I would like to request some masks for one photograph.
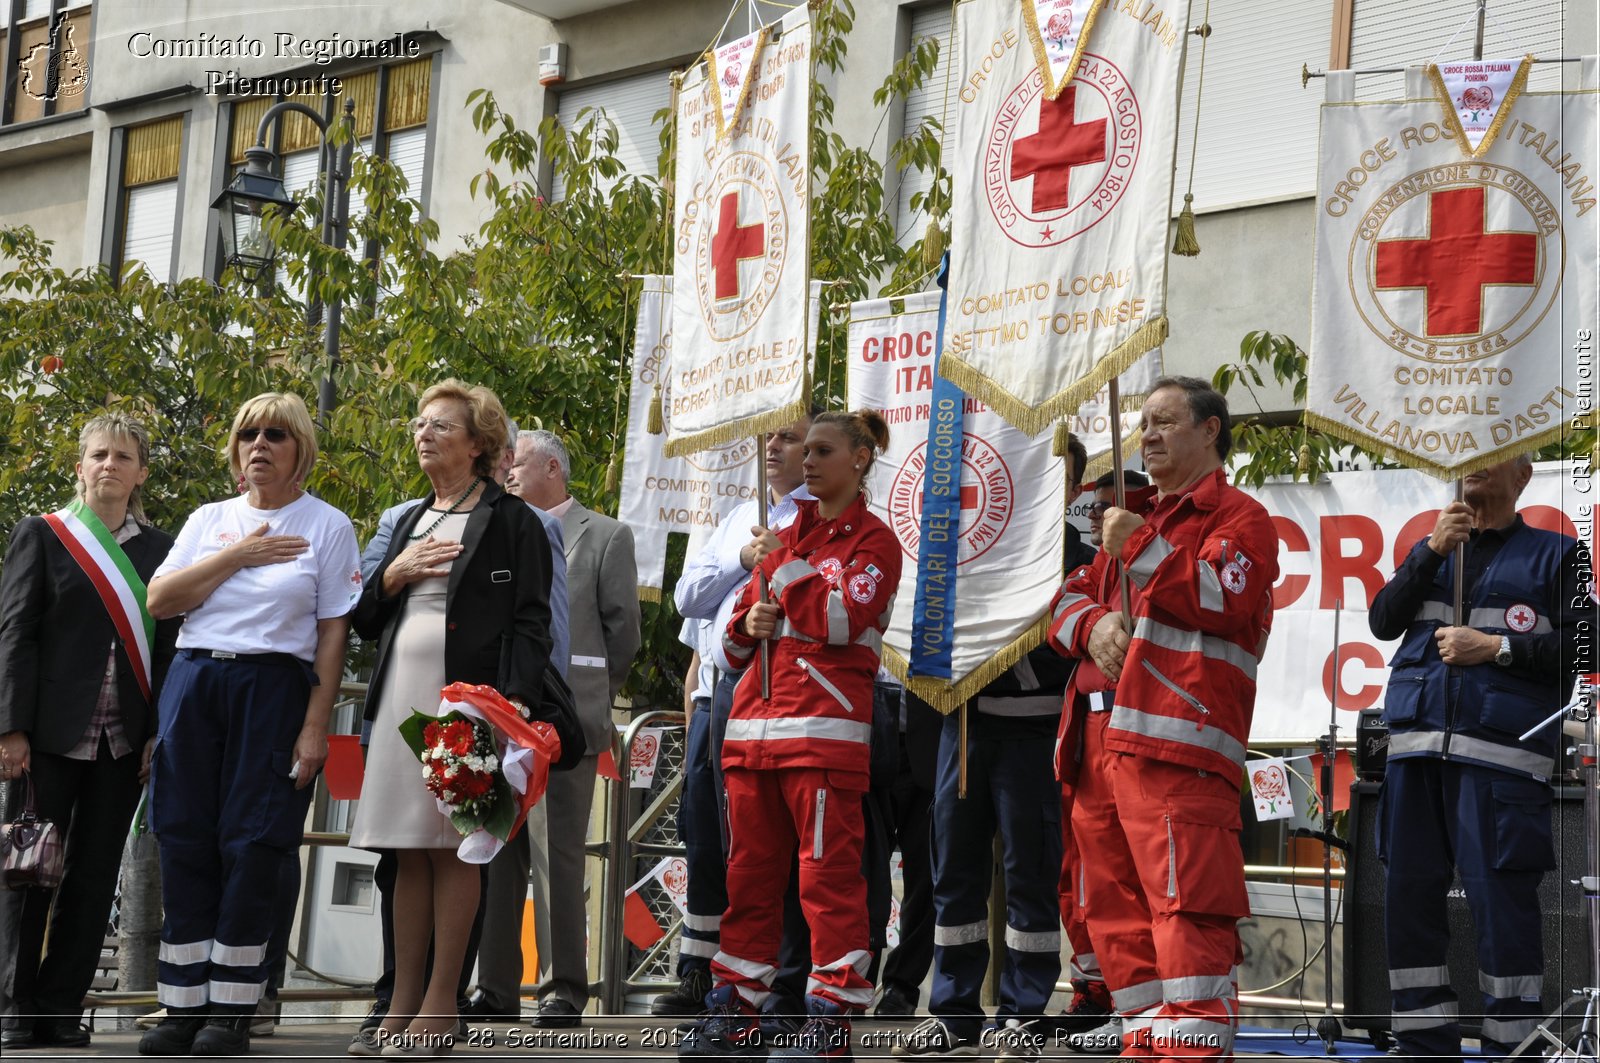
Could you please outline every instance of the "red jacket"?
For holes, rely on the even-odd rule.
[[[1146,522],[1124,544],[1121,555],[1134,590],[1134,627],[1104,742],[1108,750],[1145,755],[1218,773],[1240,781],[1255,699],[1257,665],[1271,625],[1271,589],[1278,576],[1277,535],[1265,508],[1229,484],[1220,468],[1188,491],[1152,502],[1143,513]],[[1104,613],[1111,558],[1102,550],[1093,565],[1075,571],[1055,597],[1050,639],[1067,656],[1088,657],[1088,635]]]
[[[820,767],[855,776],[861,790],[867,788],[875,674],[901,574],[901,549],[891,530],[857,498],[837,518],[820,518],[814,500],[801,500],[796,521],[778,535],[783,546],[763,560],[761,570],[769,580],[769,597],[783,610],[772,645],[770,699],[762,701],[757,643],[738,630],[751,605],[758,600],[758,580],[752,579],[744,590],[723,639],[730,662],[758,662],[746,671],[737,686],[723,748],[723,767],[759,768]]]

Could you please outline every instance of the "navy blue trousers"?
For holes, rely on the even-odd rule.
[[[157,977],[158,1000],[167,1007],[197,1007],[209,1004],[252,1006],[259,1000],[268,977],[268,946],[279,911],[286,854],[300,844],[305,816],[314,787],[297,790],[289,775],[314,676],[309,667],[289,659],[266,661],[225,661],[182,650],[170,668],[160,701],[158,739],[152,759],[150,821],[159,843],[164,914]]]
[[[1429,757],[1412,757],[1388,761],[1379,808],[1378,853],[1387,870],[1385,929],[1396,1041],[1407,1055],[1459,1057],[1462,1043],[1457,998],[1449,980],[1446,896],[1458,871],[1476,930],[1479,960],[1479,985],[1484,994],[1483,1035],[1485,1051],[1501,1054],[1524,1038],[1542,1016],[1543,959],[1538,887],[1545,872],[1555,867],[1551,819],[1553,793],[1546,783],[1489,768]]]

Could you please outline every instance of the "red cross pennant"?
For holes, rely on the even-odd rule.
[[[1490,285],[1530,285],[1536,282],[1538,234],[1519,231],[1488,232],[1486,224],[1484,187],[1473,187],[1429,193],[1429,234],[1427,238],[1382,240],[1377,247],[1375,285],[1378,290],[1420,288],[1425,291],[1425,335],[1432,336],[1475,335],[1482,331],[1484,288]]]
[[[765,225],[759,222],[746,226],[738,225],[738,191],[725,193],[721,199],[718,223],[712,241],[712,267],[715,278],[714,294],[717,300],[736,298],[740,293],[738,265],[741,260],[762,257],[765,251]]]
[[[1035,133],[1018,139],[1013,143],[1010,176],[1013,181],[1032,176],[1032,209],[1035,213],[1066,208],[1068,204],[1069,179],[1073,167],[1106,161],[1106,119],[1100,119],[1079,124],[1075,117],[1076,85],[1070,85],[1053,101],[1041,99],[1038,128]]]

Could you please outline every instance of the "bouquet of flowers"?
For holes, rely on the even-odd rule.
[[[545,793],[550,765],[560,758],[560,741],[550,723],[527,720],[519,710],[490,686],[459,683],[443,688],[438,716],[416,711],[398,726],[402,736],[421,763],[423,783],[463,838],[457,854],[465,862],[487,863],[520,828],[528,812]]]

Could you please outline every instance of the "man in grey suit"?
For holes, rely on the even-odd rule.
[[[547,1028],[576,1026],[589,998],[584,885],[587,837],[599,752],[612,748],[615,733],[610,711],[642,643],[633,533],[622,523],[588,509],[569,495],[570,459],[564,443],[552,433],[542,430],[520,432],[507,490],[562,520],[567,558],[571,657],[569,680],[587,740],[586,757],[572,770],[552,775],[544,801],[547,816],[548,891],[538,919],[540,960],[548,975],[539,987],[540,1004],[534,1025]]]

